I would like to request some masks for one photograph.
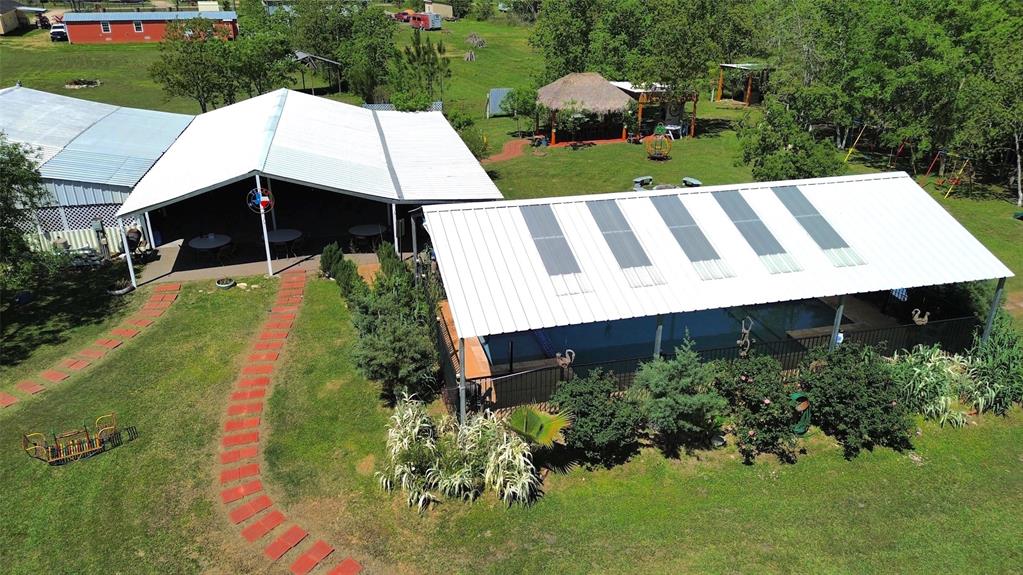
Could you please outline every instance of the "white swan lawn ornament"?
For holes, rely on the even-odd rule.
[[[743,358],[747,357],[751,346],[754,341],[750,337],[751,332],[753,325],[753,320],[748,316],[741,321],[741,330],[740,339],[736,341],[736,343],[739,349],[739,357]]]
[[[912,313],[912,318],[916,325],[922,326],[927,324],[929,319],[930,311],[927,312],[921,316],[920,313],[921,309],[914,309]]]
[[[560,368],[566,368],[570,366],[574,361],[575,356],[575,352],[571,349],[567,349],[564,354],[559,352],[555,354],[555,358]]]

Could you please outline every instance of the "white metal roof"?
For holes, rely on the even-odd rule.
[[[527,200],[430,206],[423,209],[459,337],[471,337],[585,323],[902,288],[982,280],[1014,275],[904,172],[886,174]],[[549,275],[521,206],[550,206],[570,253],[554,253],[555,259],[574,257],[580,272]],[[623,269],[587,203],[609,199],[617,206],[651,264]],[[651,198],[677,196],[718,256],[713,262],[692,263]],[[784,256],[759,256],[721,203],[722,192],[736,190],[785,251]],[[825,251],[772,189],[794,185],[849,247]]]
[[[282,89],[197,116],[137,185],[117,215],[137,213],[168,205],[259,173],[271,178],[383,201],[402,203],[425,203],[456,200],[502,199],[502,195],[441,113],[376,112],[327,99]]]
[[[0,89],[0,131],[4,132],[11,141],[30,145],[40,150],[36,158],[38,164],[43,164],[58,153],[80,134],[101,119],[116,111],[116,106],[59,95],[18,86]]]

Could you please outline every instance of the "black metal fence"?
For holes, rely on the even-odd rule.
[[[561,383],[577,377],[584,377],[598,368],[614,376],[621,391],[629,388],[641,364],[651,358],[637,358],[587,364],[574,364],[567,367],[553,366],[534,369],[501,376],[471,379],[467,381],[467,409],[474,410],[485,408],[497,410],[528,404],[541,404],[549,401]],[[914,324],[845,332],[843,342],[856,342],[877,347],[888,353],[921,345],[939,344],[945,350],[952,353],[960,353],[970,348],[979,321],[972,317],[933,321],[921,326]],[[785,370],[795,370],[810,351],[829,344],[830,334],[803,338],[753,343],[753,353],[775,357]],[[457,348],[446,328],[438,322],[442,339],[442,356],[446,355],[444,399],[453,408],[458,405],[457,372]],[[697,350],[705,361],[739,359],[739,348],[736,346]]]

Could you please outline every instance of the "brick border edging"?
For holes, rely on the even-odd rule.
[[[265,544],[264,555],[274,563],[290,554],[294,559],[288,568],[293,575],[306,575],[321,565],[326,569],[325,561],[336,549],[320,538],[300,552],[296,549],[310,534],[293,521],[286,530],[283,525],[290,522],[263,491],[260,464],[249,461],[258,457],[263,443],[260,430],[266,398],[273,384],[275,368],[284,351],[284,347],[303,297],[308,275],[305,271],[294,270],[282,273],[282,283],[269,316],[252,347],[228,402],[216,465],[221,502],[230,522],[241,528],[240,535],[250,543],[256,543],[278,530],[278,534]],[[362,570],[361,564],[348,556],[332,568],[327,575],[355,575]]]
[[[45,390],[50,386],[62,382],[70,377],[73,373],[81,371],[103,358],[111,351],[117,348],[127,340],[137,336],[141,331],[154,323],[155,319],[163,315],[178,297],[181,287],[179,282],[159,285],[140,310],[118,327],[112,329],[108,337],[95,340],[93,345],[77,352],[71,357],[65,358],[52,368],[41,371],[35,378],[24,379],[15,384],[15,389],[27,396],[33,396]],[[0,408],[5,408],[20,402],[19,397],[0,390]],[[40,384],[41,381],[47,382],[45,386]]]

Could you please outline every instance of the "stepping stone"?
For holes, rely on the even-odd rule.
[[[229,416],[248,415],[261,413],[263,409],[263,405],[262,401],[257,403],[239,404],[230,405],[227,412]]]
[[[252,364],[244,367],[242,373],[245,375],[255,375],[268,374],[273,372],[274,368],[274,364]]]
[[[318,540],[302,555],[290,566],[291,572],[295,575],[307,575],[320,562],[333,552],[335,549],[323,540]]]
[[[270,321],[263,325],[265,329],[278,329],[289,330],[292,328],[293,322],[291,321]]]
[[[232,401],[241,401],[246,400],[261,399],[265,397],[266,391],[262,388],[245,391],[240,391],[232,393],[231,398]]]
[[[75,371],[79,371],[89,366],[92,362],[86,359],[69,358],[61,361],[60,367],[70,369]]]
[[[258,464],[254,463],[222,471],[220,477],[221,484],[228,483],[256,475],[260,475],[260,468]]]
[[[279,353],[275,352],[267,352],[265,353],[260,353],[250,354],[248,357],[248,361],[252,362],[257,361],[276,361],[279,357]]]
[[[254,516],[258,513],[270,507],[272,504],[269,498],[263,495],[230,511],[229,517],[233,524],[238,524]]]
[[[278,294],[279,297],[302,297],[304,293],[304,289],[294,288],[289,289],[285,289],[281,290]]]
[[[239,380],[239,387],[259,387],[266,386],[270,383],[270,379],[266,377],[258,377],[256,378],[247,378]]]
[[[40,377],[54,383],[58,383],[68,378],[69,374],[59,371],[50,369],[52,370],[46,370],[40,373]],[[65,360],[68,361],[74,361],[72,360]]]
[[[258,427],[262,419],[258,417],[254,417],[252,418],[248,418],[226,421],[224,428],[225,432],[231,432]]]
[[[259,351],[272,350],[278,350],[282,348],[285,342],[279,341],[262,341],[254,344],[254,349]]]
[[[166,284],[162,284],[157,286],[154,291],[157,292],[175,292],[179,291],[181,287],[181,283],[168,283]]]
[[[277,299],[275,303],[278,305],[297,305],[302,303],[302,298],[297,296],[292,296],[290,297],[282,297]]]
[[[99,339],[94,342],[94,344],[103,347],[107,349],[114,349],[120,346],[124,342],[116,339]]]
[[[154,320],[145,318],[136,318],[128,320],[128,324],[140,327],[147,327],[155,322]]]
[[[256,480],[239,486],[228,488],[222,491],[220,495],[223,503],[229,503],[243,498],[254,493],[262,491],[262,486],[261,481]]]
[[[37,383],[29,380],[19,382],[16,386],[16,388],[21,391],[30,395],[33,395],[38,393],[44,391],[45,388]]]
[[[157,318],[163,315],[165,310],[155,309],[146,309],[144,308],[139,311],[137,315],[141,317],[148,318]]]
[[[220,454],[220,462],[223,464],[228,464],[237,462],[241,460],[258,456],[258,448],[255,446],[250,446],[239,449],[225,452]]]
[[[349,556],[326,575],[356,575],[361,572],[363,566]]]
[[[111,334],[121,337],[127,338],[131,338],[141,333],[140,330],[131,328],[118,328],[111,330]]]
[[[165,310],[171,306],[171,302],[159,301],[150,301],[143,305],[143,310]]]
[[[239,434],[223,436],[221,443],[223,447],[232,447],[254,443],[258,443],[260,438],[258,430],[257,432],[248,432]],[[254,451],[255,447],[252,448]]]
[[[97,359],[101,358],[106,354],[108,350],[104,348],[99,348],[94,347],[90,348],[87,348],[78,352],[78,355],[84,358],[93,359]]]
[[[292,321],[296,318],[296,314],[292,313],[272,313],[270,319],[270,320],[275,321]]]
[[[288,331],[279,331],[265,331],[260,334],[260,339],[263,340],[286,339],[289,333]]]
[[[10,406],[18,402],[18,398],[9,394],[0,391],[0,408],[5,408]]]
[[[159,301],[172,302],[176,300],[178,294],[172,293],[167,294],[157,294],[152,296],[148,301]]]
[[[303,270],[299,269],[293,269],[284,271],[280,274],[282,277],[287,278],[293,276],[299,276],[304,277],[307,272]]]
[[[265,548],[265,555],[270,559],[275,561],[280,558],[305,538],[309,534],[299,526],[295,525]]]
[[[286,313],[295,312],[299,309],[297,305],[277,305],[271,308],[272,313]]]
[[[284,521],[284,516],[279,510],[273,510],[261,518],[242,530],[242,535],[249,543],[254,542],[262,538]]]

